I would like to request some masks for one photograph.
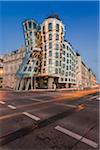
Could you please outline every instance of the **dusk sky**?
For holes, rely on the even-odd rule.
[[[74,49],[80,53],[84,61],[93,71],[96,75],[98,80],[100,81],[98,73],[99,60],[98,43],[99,13],[99,6],[98,2],[94,1],[64,1],[61,2],[59,1],[46,2],[48,1],[41,2],[37,1],[37,2],[32,1],[28,2],[22,2],[18,1],[16,2],[0,2],[0,54],[2,55],[10,52],[17,49],[21,46],[25,46],[24,43],[24,39],[22,25],[22,21],[29,18],[32,18],[38,22],[39,24],[42,23],[45,18],[54,13],[55,13],[59,15],[66,28],[65,39],[67,40],[73,45]]]

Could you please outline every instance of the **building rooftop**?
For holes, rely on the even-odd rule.
[[[80,55],[77,51],[76,54],[77,56],[81,56]]]
[[[61,21],[60,17],[58,16],[60,15],[54,14],[53,14],[49,16],[45,19],[54,18],[55,18]]]

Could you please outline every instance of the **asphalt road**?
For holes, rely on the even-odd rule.
[[[6,90],[0,92],[0,142],[1,146],[0,150],[57,150],[99,150],[99,101],[100,99],[98,93],[91,94],[74,100],[74,99],[70,100],[65,97],[66,93],[65,91],[61,92],[23,92],[4,91]]]

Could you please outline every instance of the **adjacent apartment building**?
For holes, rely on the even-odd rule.
[[[84,88],[89,87],[96,83],[96,79],[95,76],[91,70],[86,65],[82,60],[81,56],[77,53],[75,51],[71,44],[65,38],[65,27],[60,18],[56,15],[52,15],[47,18],[43,21],[41,25],[39,25],[36,21],[32,19],[28,19],[23,22],[23,27],[25,43],[25,50],[21,49],[10,54],[4,56],[4,86],[14,88],[17,90],[27,90],[39,88],[46,88],[50,89],[55,88]]]
[[[20,49],[11,52],[11,53],[4,55],[3,60],[3,87],[6,88],[10,88],[14,89],[16,84],[16,73],[19,67],[22,62],[22,60],[25,54],[25,49],[23,48],[18,48]]]
[[[96,76],[95,75],[89,67],[88,69],[88,67],[84,62],[81,57],[79,53],[76,52],[76,87],[80,89],[92,87],[95,85],[96,85]]]

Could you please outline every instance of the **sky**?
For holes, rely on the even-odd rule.
[[[89,66],[97,76],[97,80],[100,80],[98,72],[99,64],[99,57],[98,40],[99,34],[98,36],[99,26],[99,6],[98,1],[48,1],[36,1],[38,2],[32,1],[11,1],[13,2],[8,1],[2,2],[0,0],[0,55],[2,55],[10,52],[11,51],[15,50],[22,46],[24,47],[24,38],[22,26],[22,22],[26,19],[32,18],[38,22],[38,25],[42,23],[44,19],[50,15],[55,13],[59,15],[61,19],[65,26],[66,31],[65,35],[65,39],[69,41],[73,46],[75,50],[79,52],[87,66]]]

